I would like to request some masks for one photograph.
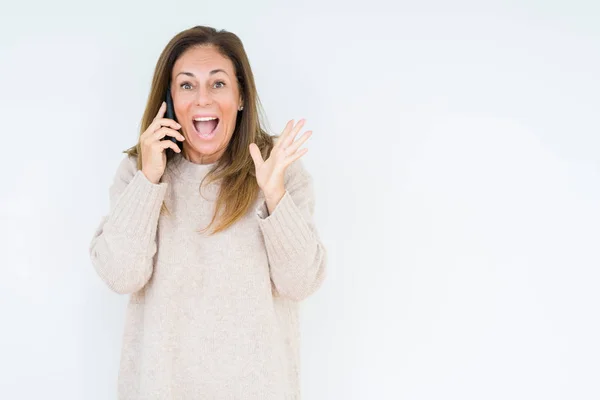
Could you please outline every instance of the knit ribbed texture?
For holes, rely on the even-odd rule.
[[[111,190],[111,211],[101,224],[94,236],[91,249],[91,258],[99,274],[111,289],[119,293],[129,293],[139,290],[149,278],[152,271],[152,258],[156,251],[156,237],[157,223],[161,205],[167,188],[167,184],[153,185],[140,170],[135,173],[128,184],[124,187],[123,176],[128,173],[124,169],[128,164],[121,164],[115,182]]]
[[[321,286],[326,274],[326,251],[313,224],[314,196],[311,178],[299,159],[287,168],[285,178],[286,193],[270,216],[262,192],[249,212],[231,227],[213,236],[196,232],[210,223],[219,189],[219,182],[200,188],[201,179],[216,165],[195,165],[178,154],[168,164],[160,184],[152,184],[136,166],[136,157],[125,157],[119,166],[110,190],[110,211],[95,231],[90,247],[91,260],[100,278],[114,291],[129,294],[118,384],[119,399],[135,400],[172,399],[255,399],[265,400],[300,399],[299,320],[299,302],[312,294]],[[159,214],[163,200],[170,214]]]
[[[311,221],[311,216],[313,212],[312,183],[309,176],[297,177],[300,181],[294,184],[295,201],[287,189],[273,214],[260,221],[259,225],[263,234],[271,266],[271,275],[280,294],[295,300],[301,300],[306,297],[316,289],[313,285],[321,283],[317,276],[320,271],[318,267],[324,263],[325,250],[314,234],[315,229]],[[307,265],[314,267],[307,269]]]

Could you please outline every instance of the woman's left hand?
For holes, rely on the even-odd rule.
[[[257,183],[262,190],[269,206],[270,212],[283,196],[285,194],[284,179],[284,174],[287,167],[308,152],[307,148],[298,149],[311,135],[313,131],[307,131],[296,141],[294,141],[298,133],[304,124],[306,119],[302,119],[294,126],[294,120],[290,120],[274,146],[267,160],[263,160],[262,156],[258,147],[255,143],[250,144],[249,150],[255,165]]]

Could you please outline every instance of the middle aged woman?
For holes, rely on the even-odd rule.
[[[126,151],[110,189],[110,210],[97,228],[90,246],[90,257],[99,276],[114,292],[130,294],[121,357],[118,391],[120,399],[255,399],[265,400],[300,399],[299,303],[320,288],[326,273],[326,250],[313,223],[314,197],[312,178],[298,159],[307,152],[301,147],[311,135],[310,130],[297,137],[305,121],[289,121],[280,137],[269,136],[261,127],[258,115],[259,101],[252,72],[241,40],[233,33],[208,27],[197,26],[179,33],[169,42],[158,59],[137,145]],[[172,98],[175,119],[165,118],[167,92]]]

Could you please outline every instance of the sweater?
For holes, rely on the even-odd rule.
[[[278,400],[300,399],[299,318],[299,303],[320,288],[326,274],[326,250],[313,223],[314,201],[312,178],[298,159],[287,167],[285,174],[285,194],[270,215],[262,190],[249,212],[227,229],[212,236],[197,232],[208,225],[214,212],[219,181],[200,187],[201,180],[215,164],[195,164],[176,153],[169,161],[160,182],[154,185],[137,167],[135,156],[125,156],[118,168],[109,191],[110,209],[94,232],[89,251],[94,269],[108,287],[117,293],[129,294],[117,384],[118,398],[123,400],[210,399]],[[160,213],[163,200],[169,213]]]

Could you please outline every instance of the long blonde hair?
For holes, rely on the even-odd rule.
[[[213,170],[206,175],[207,184],[222,179],[215,207],[215,212],[209,225],[200,231],[203,232],[213,226],[219,214],[218,223],[211,234],[225,230],[245,215],[256,199],[260,189],[256,181],[255,166],[249,151],[249,145],[254,142],[260,149],[263,159],[268,157],[274,145],[274,138],[262,128],[259,112],[264,116],[263,109],[255,85],[254,78],[246,52],[239,37],[233,33],[205,26],[196,26],[179,33],[171,39],[162,52],[156,64],[150,92],[141,122],[140,137],[152,122],[164,99],[171,77],[173,67],[177,59],[188,49],[193,46],[212,45],[225,57],[229,58],[233,63],[243,102],[243,111],[238,113],[234,132],[225,152]],[[137,167],[141,170],[140,139],[138,143],[123,152],[129,155],[137,157]],[[172,149],[167,149],[167,164],[175,154]],[[170,213],[163,202],[162,212]]]

